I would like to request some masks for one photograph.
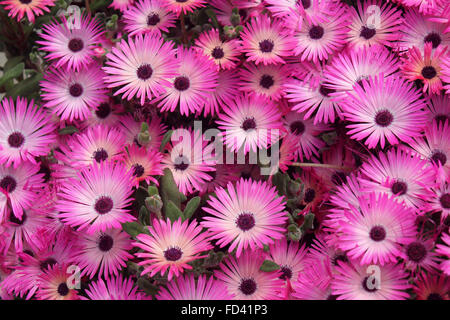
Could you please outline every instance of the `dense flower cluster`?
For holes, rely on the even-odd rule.
[[[247,0],[115,0],[109,1],[0,0],[0,48],[9,58],[0,80],[0,299],[127,299],[132,300],[155,299],[450,299],[450,2],[442,0]]]

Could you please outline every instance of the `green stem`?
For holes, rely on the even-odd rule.
[[[353,168],[343,166],[330,164],[312,163],[304,163],[294,162],[290,165],[296,167],[309,167],[322,168],[335,169],[346,170],[350,170]]]

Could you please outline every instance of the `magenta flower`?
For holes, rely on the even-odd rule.
[[[103,279],[99,279],[95,282],[92,282],[86,290],[86,294],[90,300],[146,300],[146,295],[142,292],[135,286],[135,282],[130,278],[125,278],[121,273],[116,277],[110,277],[106,279],[106,283]],[[82,300],[88,300],[87,298],[81,297]]]

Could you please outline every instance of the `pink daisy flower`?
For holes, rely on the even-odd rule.
[[[203,108],[204,117],[210,114],[213,116],[220,112],[223,105],[230,106],[239,94],[239,74],[232,70],[225,70],[218,73],[217,81],[217,85],[213,91],[209,95],[205,97],[206,102]]]
[[[429,169],[428,162],[422,159],[418,156],[406,151],[391,149],[386,153],[380,152],[378,157],[373,156],[363,163],[361,170],[364,176],[360,181],[363,189],[368,192],[374,191],[386,193],[389,195],[394,195],[399,202],[404,202],[406,206],[411,207],[423,208],[425,202],[432,194],[429,188],[434,185],[434,172]]]
[[[294,37],[296,46],[292,49],[295,55],[301,55],[301,61],[308,60],[316,63],[319,61],[326,60],[331,55],[342,48],[346,42],[345,40],[350,29],[348,27],[350,20],[346,6],[337,6],[331,16],[326,16],[323,21],[319,21],[318,17],[311,17],[311,20],[304,20],[302,25],[299,30],[294,31]]]
[[[443,82],[444,80],[444,87],[442,87],[446,90],[446,94],[449,95],[450,93],[450,55],[448,55],[446,59],[443,60],[442,77]]]
[[[341,114],[341,110],[339,106],[329,94],[335,92],[335,90],[330,88],[326,85],[321,83],[317,86],[313,86],[308,82],[295,79],[292,79],[285,84],[286,97],[293,105],[292,110],[305,114],[305,119],[314,118],[314,125],[321,122],[326,123],[331,123],[335,121],[336,117]]]
[[[35,16],[40,16],[45,14],[45,12],[50,12],[49,6],[50,7],[54,6],[54,0],[27,0],[23,1],[19,0],[4,0],[0,2],[0,4],[4,6],[4,9],[8,11],[8,16],[15,18],[19,21],[26,15],[26,16],[30,22],[34,23],[35,19]]]
[[[55,21],[47,25],[43,25],[43,32],[39,35],[43,40],[35,41],[42,46],[41,50],[49,52],[46,58],[49,60],[55,60],[55,68],[57,69],[62,66],[72,70],[79,71],[86,67],[94,61],[95,54],[94,50],[98,44],[102,41],[104,31],[97,20],[85,14],[75,17],[76,21],[68,21],[64,15],[61,15],[62,23]]]
[[[437,9],[442,0],[396,0],[399,2],[404,5],[408,7],[418,7],[420,13],[425,14],[431,13],[433,10]]]
[[[190,222],[187,220],[182,223],[181,218],[172,223],[170,220],[154,220],[152,226],[148,228],[151,234],[139,234],[136,238],[139,242],[134,243],[135,246],[141,248],[144,252],[138,252],[134,255],[143,259],[138,264],[145,267],[142,275],[149,273],[151,277],[158,273],[164,275],[168,270],[168,280],[170,281],[174,276],[177,277],[186,269],[193,269],[188,263],[206,256],[200,253],[212,249],[212,245],[208,242],[208,234],[202,231],[201,226],[195,221]]]
[[[218,187],[215,191],[216,196],[207,201],[209,207],[203,207],[204,211],[211,215],[204,217],[201,223],[203,227],[207,228],[211,234],[211,239],[218,239],[216,244],[222,247],[230,245],[228,251],[231,252],[236,248],[236,256],[239,257],[243,250],[261,248],[265,245],[273,243],[273,239],[281,239],[285,230],[284,225],[287,219],[284,199],[278,196],[275,187],[271,187],[265,182],[240,179],[235,186],[229,182],[226,189]]]
[[[440,45],[444,47],[450,45],[450,34],[445,32],[445,24],[434,22],[421,15],[417,9],[410,9],[405,12],[405,18],[400,30],[400,37],[395,47],[401,51],[405,51],[414,47],[416,47],[423,51],[424,43],[431,42],[433,50]]]
[[[418,238],[410,240],[409,242],[405,244],[401,253],[401,256],[404,260],[406,268],[415,272],[422,269],[431,272],[435,270],[439,270],[439,266],[437,262],[437,255],[434,251],[435,244],[433,239],[427,239],[420,235]]]
[[[113,0],[111,4],[108,6],[119,11],[124,12],[131,7],[131,6],[134,2],[134,0]]]
[[[443,87],[442,83],[443,77],[441,80],[443,67],[442,64],[447,55],[447,47],[439,46],[433,50],[433,44],[430,42],[425,42],[423,51],[416,47],[411,48],[402,59],[402,65],[400,66],[403,76],[410,81],[420,80],[423,84],[423,93],[427,92],[430,94],[439,94]]]
[[[0,108],[0,112],[2,116],[0,119],[0,162],[7,166],[13,165],[17,168],[23,161],[29,161],[36,164],[35,157],[47,155],[56,139],[54,132],[55,127],[51,120],[49,115],[42,109],[38,109],[33,100],[29,102],[24,98],[18,97],[15,104],[11,97],[8,99],[3,99]]]
[[[334,57],[333,62],[326,67],[324,71],[325,82],[328,88],[337,91],[329,94],[339,102],[347,98],[347,93],[353,90],[355,85],[362,79],[382,74],[386,77],[397,71],[398,67],[398,59],[386,49],[382,47],[377,47],[369,48],[365,47],[359,49],[349,50]]]
[[[82,168],[94,163],[100,163],[107,160],[115,161],[121,159],[124,154],[125,137],[119,129],[107,127],[100,125],[88,128],[85,132],[76,134],[74,135],[68,140],[66,145],[61,145],[60,148],[64,156],[58,156],[61,154],[56,152],[56,158],[69,161],[68,165],[77,168]]]
[[[170,86],[170,82],[167,80],[175,76],[178,65],[178,61],[174,59],[175,53],[172,42],[168,41],[164,41],[161,37],[155,34],[147,34],[143,35],[138,35],[134,38],[128,40],[128,44],[125,40],[121,41],[118,47],[113,47],[111,52],[107,54],[106,67],[102,67],[108,75],[104,78],[109,88],[119,88],[113,95],[123,94],[123,98],[129,100],[135,97],[139,98],[141,104],[144,104],[145,100],[160,95],[166,91],[165,87]]]
[[[77,291],[73,288],[68,287],[75,284],[70,283],[72,273],[68,271],[67,265],[58,265],[56,264],[51,266],[46,270],[43,273],[39,278],[39,289],[37,290],[36,297],[40,300],[78,300],[79,298]]]
[[[232,300],[234,296],[227,292],[227,288],[222,281],[215,280],[212,276],[207,279],[205,275],[200,275],[196,281],[193,274],[184,276],[182,275],[175,280],[168,283],[168,288],[162,288],[156,296],[157,300]]]
[[[124,12],[123,19],[125,25],[125,29],[129,34],[129,36],[134,36],[140,34],[151,33],[155,33],[159,35],[163,32],[168,32],[170,28],[175,26],[175,20],[176,18],[174,14],[169,12],[166,7],[166,3],[162,0],[141,0]]]
[[[93,64],[88,67],[79,71],[67,71],[60,68],[53,67],[45,74],[44,79],[40,84],[44,93],[41,96],[44,101],[44,106],[50,109],[52,113],[58,116],[63,120],[67,120],[71,122],[74,120],[84,120],[89,117],[92,109],[96,107],[107,99],[107,92],[103,80],[104,74],[97,64]]]
[[[149,136],[149,142],[144,146],[148,149],[152,149],[159,150],[162,141],[167,129],[166,125],[163,124],[158,116],[152,116],[150,123],[149,124],[147,120]],[[138,136],[141,130],[141,123],[135,121],[131,115],[127,114],[120,117],[119,124],[119,129],[124,133],[125,137],[126,144],[135,144],[141,146],[138,141]]]
[[[297,281],[300,274],[306,268],[305,261],[305,256],[307,252],[304,244],[300,247],[298,242],[291,241],[288,245],[286,238],[282,238],[269,246],[269,252],[271,260],[280,266],[281,275],[280,279],[292,281]]]
[[[230,256],[220,264],[220,271],[215,271],[215,276],[220,280],[224,282],[228,293],[234,296],[234,300],[280,300],[280,291],[283,285],[283,280],[279,278],[280,274],[278,271],[272,272],[266,272],[259,270],[265,258],[265,254],[260,250],[253,251],[248,249],[241,256],[237,258]]]
[[[219,114],[219,118],[216,122],[223,131],[221,135],[225,144],[231,151],[236,152],[242,148],[245,155],[250,151],[255,152],[259,148],[266,149],[280,138],[282,126],[279,112],[273,103],[257,96],[246,96],[237,97],[232,106],[223,106],[223,113]]]
[[[415,284],[413,288],[417,300],[450,300],[450,282],[449,278],[443,275],[437,275],[422,273],[416,280]]]
[[[400,265],[395,265],[389,264],[382,266],[374,265],[371,267],[359,265],[358,262],[352,264],[340,262],[337,268],[338,274],[333,278],[331,286],[333,294],[338,296],[337,300],[406,300],[410,296],[405,290],[412,288],[408,281],[408,275]]]
[[[193,12],[195,9],[203,7],[207,4],[205,0],[164,0],[167,6],[167,9],[173,12],[178,16],[182,14],[188,14],[189,12]]]
[[[89,298],[81,297],[81,300],[146,300],[146,295],[138,289],[135,285],[135,281],[131,278],[125,278],[121,273],[116,277],[110,277],[106,279],[106,284],[103,279],[99,279],[95,282],[91,283],[86,291],[85,291],[88,297]]]
[[[368,80],[362,80],[362,86],[355,86],[352,92],[349,92],[350,99],[342,101],[341,106],[343,110],[343,116],[351,123],[346,127],[349,129],[348,134],[354,139],[360,141],[364,139],[367,146],[372,149],[378,146],[378,142],[384,149],[386,141],[393,145],[399,144],[400,141],[407,142],[411,142],[413,138],[419,137],[426,123],[425,101],[421,99],[421,95],[419,91],[415,89],[413,85],[396,76],[384,78],[382,74],[380,76],[371,78]]]
[[[305,113],[290,112],[283,117],[284,127],[288,133],[287,136],[294,136],[296,141],[295,159],[300,159],[302,162],[304,158],[311,159],[314,155],[319,157],[318,150],[325,146],[325,143],[318,137],[320,133],[330,129],[327,124],[316,123],[315,125],[313,119],[307,119]]]
[[[211,60],[216,64],[218,69],[230,69],[234,68],[239,61],[240,49],[240,43],[237,39],[233,39],[226,41],[222,41],[220,37],[219,31],[215,29],[211,29],[200,34],[195,43],[199,52]]]
[[[55,209],[60,211],[60,217],[63,222],[73,227],[77,227],[79,231],[85,230],[90,234],[100,231],[105,231],[109,229],[121,229],[121,223],[132,221],[136,219],[125,209],[130,204],[132,200],[130,196],[132,192],[131,173],[124,165],[119,164],[115,165],[110,161],[105,161],[99,164],[94,163],[77,173],[77,179],[73,179],[61,186],[58,192],[59,199],[56,204]]]
[[[443,183],[438,186],[432,189],[434,195],[430,199],[430,210],[437,212],[441,212],[441,222],[445,222],[450,215],[450,185],[447,183]]]
[[[24,162],[16,168],[0,166],[0,221],[3,221],[9,213],[9,207],[12,211],[12,213],[17,219],[22,219],[23,213],[34,204],[38,196],[36,191],[44,187],[43,178],[43,174],[38,173],[40,165]]]
[[[141,181],[146,181],[147,184],[153,183],[159,186],[158,182],[154,176],[163,174],[161,162],[164,155],[153,149],[148,150],[143,147],[139,148],[137,145],[132,145],[127,148],[126,153],[123,161],[128,170],[133,172],[132,173],[135,187],[138,188]]]
[[[428,101],[427,106],[429,110],[429,119],[428,121],[430,125],[434,119],[438,123],[444,123],[447,119],[450,123],[450,108],[447,107],[450,105],[450,97],[443,95],[432,95]]]
[[[442,240],[444,244],[437,244],[436,247],[436,253],[442,256],[444,256],[443,257],[440,264],[440,268],[445,274],[450,276],[450,235],[447,233],[443,233],[441,237]]]
[[[77,244],[78,248],[74,257],[74,261],[81,269],[81,276],[87,275],[92,279],[97,273],[99,277],[109,277],[113,275],[118,276],[120,270],[126,266],[126,261],[134,257],[129,252],[133,247],[132,240],[128,234],[118,229],[103,231],[96,231],[89,234],[85,233],[81,233],[77,240]]]
[[[86,127],[95,126],[101,124],[107,126],[112,127],[116,126],[119,119],[119,114],[124,111],[122,105],[115,103],[113,99],[111,98],[106,101],[101,103],[94,109],[92,109],[91,113],[86,120],[81,123],[78,127],[82,130],[86,129]]]
[[[360,264],[379,264],[384,265],[390,262],[395,263],[401,249],[399,245],[410,242],[415,236],[415,220],[416,216],[413,210],[402,205],[386,194],[379,194],[371,193],[367,200],[362,197],[359,202],[359,210],[356,206],[345,212],[346,220],[342,220],[342,235],[340,235],[338,244],[341,249],[346,250],[348,255],[353,259],[361,259]]]
[[[214,156],[214,143],[208,144],[199,130],[193,132],[186,130],[177,130],[171,137],[172,141],[167,148],[168,152],[165,156],[162,161],[163,166],[171,170],[174,180],[181,192],[186,195],[192,193],[196,190],[202,190],[204,183],[213,179],[207,172],[215,172],[215,168],[216,160]]]
[[[433,121],[432,124],[425,127],[425,136],[416,138],[410,144],[411,148],[421,157],[430,161],[437,166],[442,166],[447,175],[450,174],[450,143],[449,139],[450,135],[450,123],[447,119],[445,123]]]
[[[399,37],[398,33],[402,26],[403,19],[401,10],[388,3],[382,3],[378,0],[366,0],[363,2],[357,2],[357,9],[350,7],[352,22],[350,25],[350,29],[347,40],[350,46],[358,48],[366,46],[372,46],[379,45],[391,47],[395,46]],[[379,12],[374,10],[375,5]],[[374,20],[374,14],[378,15]]]
[[[283,85],[288,78],[289,72],[287,66],[271,65],[255,65],[250,63],[245,65],[245,70],[243,67],[240,72],[240,78],[239,89],[249,94],[249,95],[254,94],[261,97],[270,99],[274,101],[281,99],[284,94]]]
[[[193,49],[184,49],[180,47],[177,52],[177,59],[179,67],[173,77],[169,80],[170,82],[165,93],[158,96],[151,102],[157,102],[162,111],[167,111],[174,112],[179,105],[180,114],[188,116],[191,113],[201,110],[206,102],[205,96],[208,96],[214,89],[217,84],[217,73],[216,68],[212,61],[208,60],[199,54]]]
[[[291,50],[294,48],[295,44],[291,36],[283,27],[283,23],[277,19],[272,19],[266,15],[262,15],[252,19],[252,20],[245,25],[243,30],[240,34],[242,39],[242,51],[248,56],[247,61],[253,61],[257,64],[263,63],[263,65],[285,63],[284,58],[291,55]]]
[[[200,194],[205,194],[214,192],[216,188],[220,187],[224,187],[229,182],[235,182],[240,178],[241,170],[238,165],[217,164],[215,167],[216,170],[208,173],[213,179],[210,181],[206,181],[202,186],[202,190],[200,190]]]
[[[332,274],[329,266],[329,262],[320,260],[312,263],[308,263],[298,277],[298,281],[293,282],[293,297],[302,300],[333,300],[336,298],[331,293],[331,286]]]

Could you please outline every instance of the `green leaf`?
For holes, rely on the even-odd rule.
[[[0,79],[0,86],[4,85],[8,81],[18,77],[23,74],[24,66],[25,66],[24,63],[20,63],[18,64],[6,71],[5,71],[3,75]]]
[[[158,287],[152,284],[149,279],[148,279],[144,277],[140,277],[139,279],[138,277],[137,283],[138,287],[147,294],[152,296],[158,293]]]
[[[183,213],[182,212],[173,202],[174,201],[169,200],[169,201],[167,204],[165,212],[166,217],[170,219],[173,222],[177,220],[181,217],[181,218],[183,217]]]
[[[275,271],[280,269],[280,266],[274,262],[269,260],[265,260],[262,265],[261,264],[260,270],[266,272],[270,272]]]
[[[186,196],[180,192],[173,178],[172,172],[167,168],[164,169],[164,174],[161,179],[161,184],[160,193],[164,206],[164,213],[168,202],[171,201],[180,209],[182,202],[186,201]]]
[[[94,12],[100,9],[105,8],[111,4],[112,2],[112,0],[100,0],[96,1],[92,1],[90,5],[91,12]]]
[[[169,130],[164,136],[161,143],[159,150],[160,152],[164,152],[163,151],[166,145],[170,140],[173,133],[173,130]]]
[[[301,227],[300,227],[303,232],[314,228],[313,224],[315,216],[314,214],[310,212],[311,213],[306,214],[304,218],[304,221]]]
[[[23,61],[24,57],[22,56],[14,56],[16,57],[12,57],[5,63],[4,67],[4,71],[10,70],[12,68],[18,64]]]
[[[189,201],[186,206],[183,213],[183,220],[187,220],[190,219],[199,206],[200,204],[201,198],[198,196],[196,196]]]
[[[149,212],[145,206],[141,206],[141,208],[139,212],[139,216],[138,218],[141,224],[144,225],[149,225],[150,223],[150,216]]]
[[[138,235],[144,233],[146,233],[145,227],[141,224],[137,222],[127,222],[122,224],[123,230],[131,236],[135,238]]]
[[[277,172],[272,178],[272,182],[274,186],[276,186],[277,191],[280,196],[288,194],[287,193],[287,184],[290,179],[289,176],[280,172]]]
[[[157,195],[159,194],[158,189],[156,186],[149,186],[148,188],[148,192],[149,196]]]
[[[37,74],[20,82],[5,93],[7,94],[5,95],[15,98],[19,96],[28,98],[32,95],[35,94],[34,95],[38,94],[39,90],[39,83],[43,78],[43,74],[41,73],[37,73]]]
[[[207,8],[205,11],[205,12],[209,18],[210,18],[213,25],[216,29],[219,29],[219,24],[215,11],[211,8]]]
[[[76,127],[72,126],[68,126],[64,128],[63,128],[58,131],[59,135],[68,135],[78,132],[78,129]]]

